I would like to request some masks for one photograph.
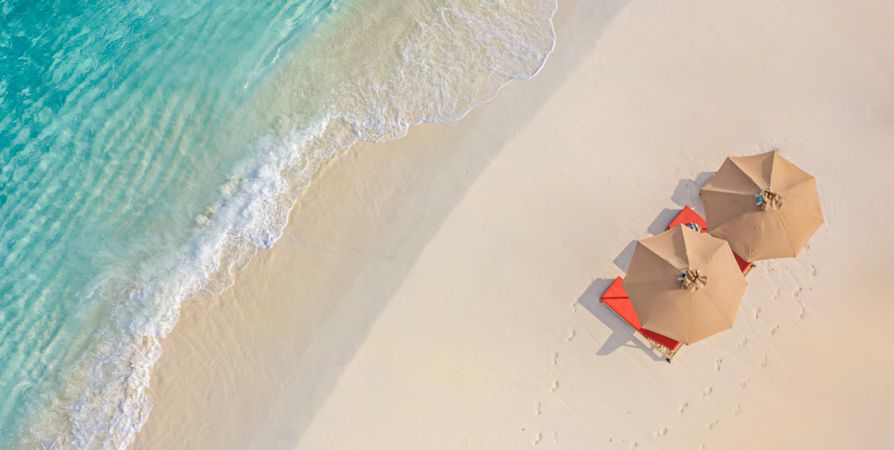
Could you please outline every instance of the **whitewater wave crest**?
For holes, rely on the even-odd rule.
[[[195,238],[180,253],[145,262],[131,279],[111,278],[96,282],[93,295],[116,296],[116,307],[100,341],[93,343],[64,395],[50,401],[52,413],[32,428],[21,447],[118,449],[128,446],[149,415],[152,403],[147,394],[152,367],[161,353],[160,340],[174,328],[183,301],[203,292],[218,292],[232,284],[235,274],[261,249],[270,249],[281,235],[297,197],[326,163],[358,141],[383,141],[401,138],[414,124],[457,120],[493,96],[508,82],[533,77],[542,67],[556,42],[552,19],[557,7],[555,0],[448,0],[435,7],[415,8],[396,24],[394,18],[382,26],[385,42],[354,36],[354,43],[335,42],[356,21],[369,20],[369,11],[357,6],[331,15],[324,30],[295,49],[292,62],[281,62],[266,101],[279,101],[271,110],[271,131],[254,142],[243,161],[220,188],[220,198],[195,218]],[[306,72],[314,65],[322,72],[333,68],[344,69],[338,76],[327,72],[325,80]],[[373,1],[368,8],[381,8],[382,18],[394,12]],[[392,6],[406,12],[402,1]]]

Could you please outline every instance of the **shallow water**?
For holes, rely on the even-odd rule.
[[[127,445],[152,408],[145,391],[161,338],[175,323],[180,303],[199,291],[226,288],[233,273],[258,250],[275,244],[296,196],[326,161],[358,140],[398,139],[413,123],[458,119],[510,80],[530,77],[540,69],[554,42],[551,20],[556,4],[550,0],[502,1],[300,1],[280,2],[110,0],[91,2],[8,2],[0,5],[0,256],[0,447],[119,448]]]

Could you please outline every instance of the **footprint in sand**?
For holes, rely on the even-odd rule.
[[[552,361],[554,366],[556,366],[558,363],[559,353],[557,352],[556,351],[553,355]]]
[[[754,309],[754,319],[757,320],[758,320],[761,314],[762,310],[763,309],[759,307]]]
[[[720,372],[722,364],[723,360],[719,358],[715,361],[715,370]]]
[[[541,415],[542,413],[542,401],[538,401],[536,411],[537,415]]]
[[[761,365],[762,368],[766,368],[768,365],[768,356],[766,355],[764,355],[762,360]]]
[[[748,341],[747,337],[743,337],[738,343],[737,341],[737,347],[740,348],[745,346],[748,342]]]
[[[629,448],[634,449],[638,448],[638,442],[634,441]]]
[[[802,320],[806,318],[806,308],[805,308],[802,303],[800,306],[799,304],[799,311],[798,315],[799,319],[803,319]]]
[[[774,293],[772,297],[773,300],[779,299],[778,298],[780,294],[780,290],[777,286],[777,288],[775,288]]]
[[[541,442],[543,438],[543,434],[539,432],[538,432],[535,437],[534,441],[531,443],[536,446],[537,445]]]
[[[551,391],[554,392],[559,388],[559,382],[558,380],[554,380],[551,385]]]
[[[719,420],[715,419],[708,423],[707,426],[708,430],[712,430],[715,426],[719,424]]]
[[[658,430],[655,434],[656,437],[660,437],[665,435],[669,433],[667,432],[670,431],[666,428],[661,428],[663,429]]]
[[[803,290],[803,288],[799,287],[795,292],[794,290],[793,296],[796,298],[798,298]]]
[[[814,265],[810,265],[810,268],[809,266],[811,276],[816,276],[817,274],[817,270],[815,266]]]
[[[769,330],[769,334],[772,336],[776,334],[779,328],[779,325],[777,324]]]
[[[684,402],[680,405],[679,410],[679,414],[683,414],[688,407],[689,406],[688,402]]]
[[[703,397],[709,396],[713,391],[713,388],[710,386],[708,386],[701,394],[702,398]]]
[[[568,343],[569,342],[570,342],[575,338],[576,334],[576,330],[572,329],[570,329],[567,338]]]
[[[741,404],[738,404],[737,402],[735,410],[733,412],[734,415],[739,415],[741,411]]]

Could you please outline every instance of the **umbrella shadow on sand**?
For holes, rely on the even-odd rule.
[[[700,190],[714,174],[714,172],[706,172],[699,173],[694,179],[680,179],[671,197],[672,201],[681,207],[688,205],[701,215],[704,215],[704,210],[700,195]]]
[[[664,361],[663,357],[655,352],[651,347],[635,335],[635,330],[606,307],[600,303],[599,297],[611,283],[613,279],[601,278],[593,281],[578,299],[578,303],[585,308],[613,331],[609,337],[597,351],[597,355],[607,355],[622,347],[635,348],[641,349],[652,357],[656,361]]]
[[[609,337],[597,351],[597,355],[607,355],[622,347],[640,348],[657,361],[664,361],[664,358],[656,353],[651,346],[641,340],[630,325],[620,318],[607,307],[600,302],[600,297],[614,279],[606,278],[600,278],[593,281],[577,301],[607,326],[612,329],[612,333]],[[679,209],[664,208],[646,229],[652,236],[664,231]],[[631,240],[612,261],[624,274],[628,270],[636,245],[637,240]],[[680,185],[687,181],[694,182],[691,180],[681,180]]]
[[[704,210],[699,193],[702,187],[714,174],[714,172],[702,172],[693,179],[680,179],[670,199],[681,208],[663,208],[647,228],[647,232],[653,236],[666,231],[668,225],[684,206],[688,206],[704,217]],[[632,257],[636,242],[634,239],[628,243],[617,257],[613,259],[613,263],[624,272],[627,271]]]

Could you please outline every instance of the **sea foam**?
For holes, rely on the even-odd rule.
[[[359,141],[383,141],[401,138],[415,123],[457,120],[498,93],[507,82],[532,77],[542,68],[555,43],[552,19],[557,7],[555,0],[448,0],[439,2],[357,2],[340,5],[312,34],[295,43],[291,35],[273,49],[258,71],[272,71],[265,86],[246,108],[258,115],[253,120],[269,123],[269,131],[253,141],[242,162],[230,171],[229,180],[219,187],[219,198],[195,218],[194,235],[189,244],[177,252],[146,260],[127,278],[104,281],[88,288],[100,295],[117,297],[111,317],[102,327],[101,341],[90,343],[64,393],[46,400],[47,411],[20,443],[21,447],[68,448],[123,448],[130,444],[152,409],[147,390],[153,365],[161,353],[160,341],[175,325],[182,302],[203,292],[218,292],[232,284],[234,275],[260,249],[270,249],[281,235],[296,199],[325,163]]]

